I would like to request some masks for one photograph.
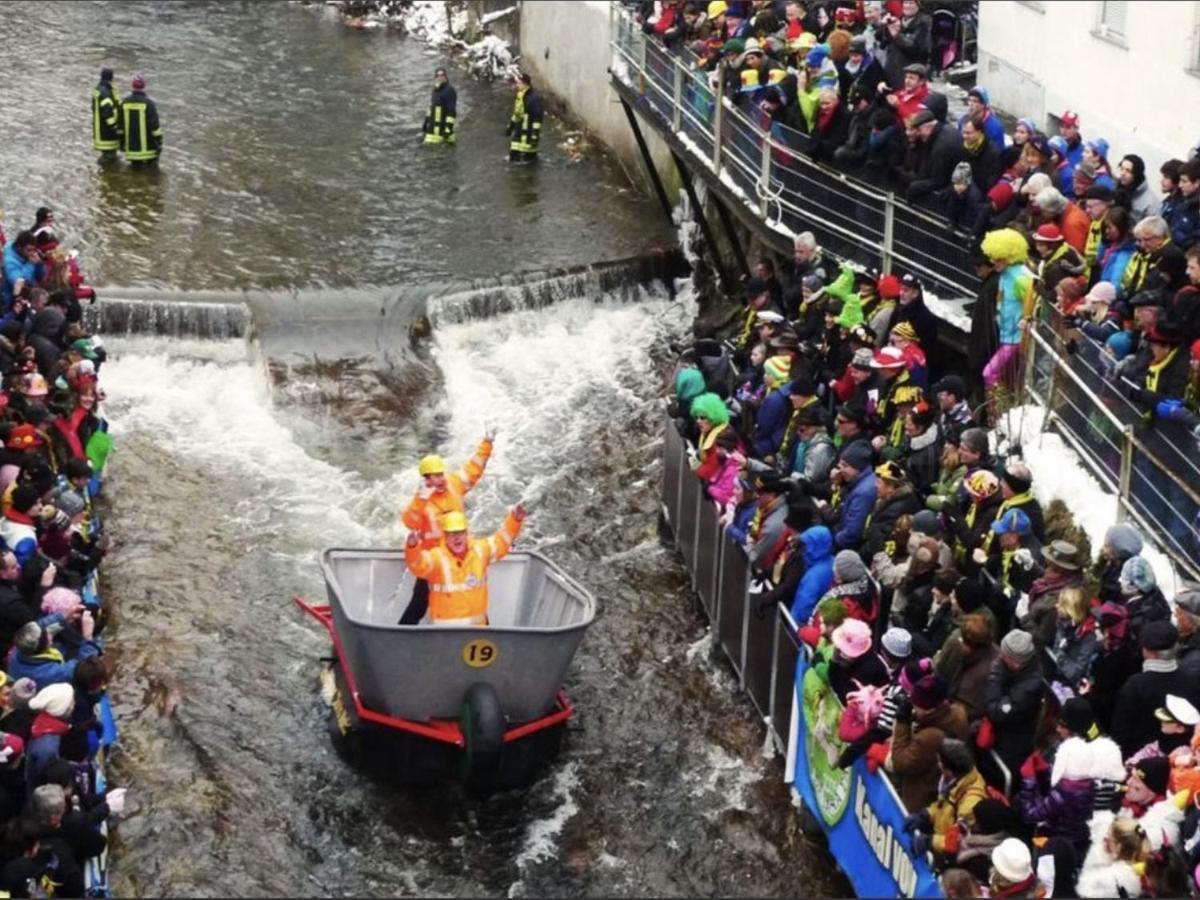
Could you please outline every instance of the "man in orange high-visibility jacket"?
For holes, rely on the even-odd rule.
[[[500,529],[488,538],[471,538],[465,515],[460,512],[447,513],[440,522],[443,539],[439,546],[429,549],[423,547],[423,535],[413,531],[407,539],[405,554],[407,567],[417,576],[429,581],[429,605],[433,624],[471,626],[488,625],[488,603],[487,570],[490,565],[506,556],[519,533],[526,515],[525,507],[520,503],[513,507]]]
[[[447,475],[445,462],[441,456],[430,454],[420,460],[418,468],[422,484],[400,516],[408,530],[423,533],[423,545],[427,550],[441,545],[440,518],[451,512],[465,513],[464,497],[482,476],[493,447],[495,429],[488,428],[474,455],[458,472]],[[420,622],[428,607],[428,583],[423,579],[417,579],[410,602],[398,623],[402,625],[414,625]]]
[[[410,530],[424,533],[424,548],[430,549],[441,544],[440,519],[450,512],[464,512],[464,497],[481,478],[492,452],[495,430],[489,428],[474,454],[459,472],[447,475],[446,464],[442,457],[433,454],[422,457],[418,466],[422,482],[418,490],[401,514],[402,523]]]

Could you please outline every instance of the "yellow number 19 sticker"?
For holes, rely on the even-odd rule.
[[[485,639],[477,639],[467,643],[464,647],[462,655],[463,661],[472,668],[483,668],[492,665],[498,657],[498,650],[493,643]]]

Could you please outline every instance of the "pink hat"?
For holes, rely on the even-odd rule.
[[[49,590],[43,595],[41,607],[43,613],[48,615],[55,614],[67,615],[82,603],[80,595],[66,587],[56,587]]]
[[[1064,240],[1063,236],[1058,226],[1052,223],[1048,223],[1042,225],[1036,229],[1033,238],[1035,242],[1055,243],[1059,243]]]
[[[1079,118],[1078,114],[1072,111],[1064,111],[1060,117],[1061,124],[1068,127],[1078,126],[1079,122]]]
[[[1117,296],[1115,286],[1109,282],[1099,281],[1089,290],[1084,299],[1090,301],[1111,304],[1115,302]]]
[[[832,642],[836,650],[848,659],[856,659],[862,656],[870,650],[872,645],[872,634],[870,626],[861,620],[851,618],[846,620],[833,631]]]

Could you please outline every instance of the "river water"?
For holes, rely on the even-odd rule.
[[[7,4],[0,39],[24,49],[0,59],[0,91],[13,129],[0,155],[0,188],[10,235],[44,202],[55,207],[68,243],[80,247],[95,282],[187,290],[250,290],[258,341],[114,337],[103,373],[118,449],[109,469],[115,549],[105,570],[106,589],[118,613],[113,697],[122,733],[113,776],[131,788],[130,812],[118,827],[112,862],[119,895],[748,895],[845,892],[822,858],[793,830],[777,762],[764,759],[761,732],[724,670],[710,662],[682,569],[656,536],[662,392],[672,344],[687,334],[694,311],[689,289],[562,287],[553,305],[528,308],[519,285],[500,307],[463,310],[432,299],[433,335],[416,345],[358,315],[364,307],[503,273],[620,258],[671,242],[658,214],[601,158],[568,163],[553,125],[538,169],[508,171],[501,134],[511,100],[506,87],[459,83],[462,142],[451,153],[418,151],[415,137],[435,55],[395,34],[346,30],[327,11],[288,4]],[[487,422],[500,428],[495,457],[470,503],[473,522],[491,528],[518,498],[532,509],[523,543],[547,553],[598,596],[601,612],[579,653],[567,687],[579,710],[562,757],[528,790],[473,800],[453,790],[403,790],[349,769],[329,748],[316,678],[329,641],[290,604],[292,595],[323,596],[315,559],[324,546],[393,546],[402,536],[396,513],[415,487],[414,457],[433,447],[457,461],[470,453]],[[141,68],[161,106],[168,150],[158,175],[98,170],[87,142],[87,90],[102,63],[126,75]],[[368,390],[348,346],[357,332],[375,377]]]

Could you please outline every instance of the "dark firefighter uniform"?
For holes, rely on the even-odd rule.
[[[429,109],[423,125],[424,143],[431,144],[455,143],[457,136],[455,129],[456,123],[456,90],[445,80],[433,88]]]
[[[126,161],[133,163],[145,163],[157,160],[161,154],[162,144],[162,131],[155,103],[144,92],[144,85],[139,86],[135,80],[134,91],[125,98],[121,106],[121,119],[123,135],[123,144],[122,148]]]
[[[115,96],[112,84],[112,71],[107,69],[102,71],[99,83],[92,90],[92,124],[94,149],[105,154],[114,154],[121,146],[120,100]]]
[[[531,162],[536,160],[539,149],[544,113],[541,96],[526,84],[517,91],[512,117],[507,132],[510,138],[510,160],[517,162]]]

